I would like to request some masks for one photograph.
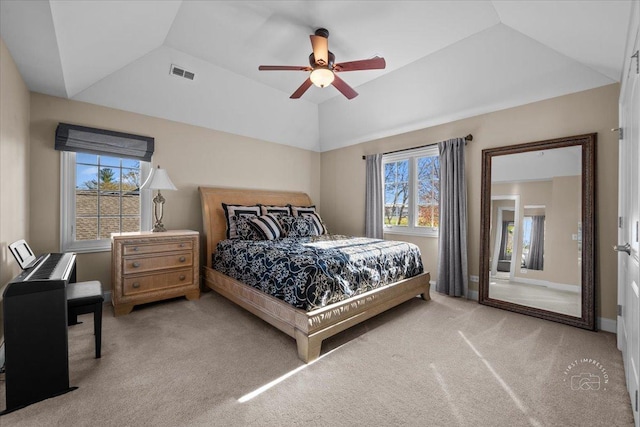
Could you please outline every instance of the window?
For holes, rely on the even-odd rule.
[[[61,251],[89,252],[110,250],[110,233],[115,232],[124,232],[150,229],[150,196],[147,191],[140,192],[139,188],[149,172],[150,162],[104,155],[64,151],[62,155],[61,202]]]
[[[385,155],[383,159],[384,181],[384,222],[385,232],[426,235],[437,236],[439,223],[439,160],[438,147],[434,145],[429,147]]]
[[[511,260],[513,254],[514,232],[515,225],[513,221],[509,221],[504,223],[506,226],[503,231],[503,235],[504,243],[503,241],[504,249],[500,259],[505,260]]]

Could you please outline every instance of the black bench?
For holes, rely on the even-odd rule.
[[[104,300],[101,283],[98,281],[87,281],[83,282],[69,283],[66,288],[67,297],[68,323],[69,326],[79,324],[76,316],[83,314],[94,313],[95,357],[100,359],[101,355],[101,335],[102,313],[102,307]]]

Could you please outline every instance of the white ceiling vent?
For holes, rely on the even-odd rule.
[[[170,74],[175,76],[182,77],[189,80],[194,80],[195,74],[192,72],[188,71],[181,67],[176,65],[172,64],[170,70]]]

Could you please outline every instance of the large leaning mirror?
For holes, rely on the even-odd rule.
[[[595,328],[595,293],[594,256],[596,133],[550,140],[486,149],[482,151],[481,242],[479,303],[593,330]]]

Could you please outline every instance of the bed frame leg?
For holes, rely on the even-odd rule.
[[[300,359],[306,363],[309,363],[319,357],[321,349],[322,340],[318,338],[309,337],[305,334],[297,329],[295,331],[295,338],[297,343],[298,355]]]
[[[427,283],[425,290],[420,296],[424,301],[428,301],[431,300],[430,295],[430,283]],[[429,279],[430,278],[426,279],[429,280]]]

